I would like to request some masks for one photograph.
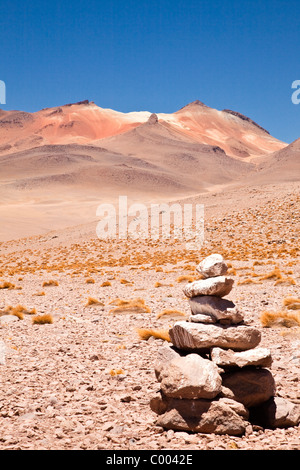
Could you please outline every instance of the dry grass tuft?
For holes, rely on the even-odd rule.
[[[271,272],[264,275],[259,278],[261,280],[281,280],[282,278],[282,274],[279,268],[277,267],[275,267]]]
[[[146,305],[144,300],[140,298],[135,299],[131,300],[116,299],[109,303],[117,306],[117,307],[110,310],[111,313],[149,313],[151,312],[150,308]]]
[[[286,278],[283,278],[279,279],[275,282],[275,286],[280,284],[289,285],[296,285],[296,283],[294,279],[290,277]]]
[[[86,306],[96,305],[100,306],[104,306],[104,304],[100,301],[99,300],[92,297],[89,297],[87,301]]]
[[[300,326],[300,314],[284,311],[272,312],[266,311],[261,313],[260,320],[263,327],[281,326],[289,328],[295,326]]]
[[[110,281],[104,281],[101,286],[102,287],[106,287],[111,286],[111,285]]]
[[[259,283],[258,282],[252,279],[248,278],[246,279],[240,281],[239,280],[237,284],[240,285],[255,284]]]
[[[300,300],[299,298],[289,297],[284,299],[283,304],[287,309],[296,310],[300,310]]]
[[[194,281],[196,279],[192,276],[186,275],[182,275],[180,276],[175,280],[179,283],[184,282],[188,282],[190,283]]]
[[[133,283],[134,282],[128,281],[125,279],[121,279],[120,282],[122,284],[128,285],[132,285]]]
[[[111,369],[109,372],[110,375],[112,376],[121,375],[119,374],[124,374],[124,370],[120,368],[116,369]]]
[[[164,316],[173,316],[177,317],[178,316],[187,316],[186,313],[183,312],[176,309],[166,309],[164,310],[158,314],[157,314],[156,318],[158,319]]]
[[[0,289],[7,289],[12,290],[10,289],[15,289],[15,284],[12,283],[7,281],[5,281],[0,285]]]
[[[139,336],[142,340],[147,340],[151,337],[153,337],[156,339],[162,339],[166,341],[171,342],[169,334],[169,330],[159,329],[153,329],[139,328],[136,330]]]
[[[15,307],[11,306],[6,307],[2,313],[3,314],[9,315],[13,315],[17,316],[20,320],[24,319],[24,314],[27,314],[32,315],[37,313],[35,309],[28,310],[28,309],[19,304]]]
[[[44,281],[42,285],[42,287],[58,286],[59,285],[58,281],[54,280],[50,280],[48,281]]]
[[[32,323],[35,324],[52,324],[53,322],[53,318],[51,314],[45,314],[41,315],[38,315],[33,317],[32,319]]]
[[[173,287],[173,284],[165,284],[160,282],[156,282],[154,287],[156,288],[161,287]]]
[[[88,284],[94,284],[95,282],[96,281],[92,278],[87,278],[85,282]]]

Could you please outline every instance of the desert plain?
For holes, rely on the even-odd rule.
[[[94,104],[84,102],[39,113],[55,121],[42,121],[41,116],[1,114],[0,193],[1,197],[0,288],[0,339],[1,349],[0,450],[56,450],[60,449],[111,450],[296,450],[300,450],[300,425],[271,429],[251,424],[242,436],[208,434],[168,430],[156,425],[157,416],[150,408],[150,399],[160,388],[153,371],[158,349],[169,342],[168,332],[175,322],[189,316],[190,308],[183,290],[184,285],[198,278],[196,267],[201,260],[212,253],[220,253],[228,264],[235,285],[228,297],[243,313],[246,323],[261,331],[261,346],[270,349],[273,361],[270,369],[275,379],[277,396],[300,405],[299,378],[300,357],[299,284],[300,278],[299,255],[299,166],[300,140],[288,145],[279,141],[244,116],[213,110],[197,101],[170,116],[143,113],[141,123],[134,114],[118,122],[112,112],[101,111],[101,120],[91,129],[91,113],[98,116]],[[96,206],[103,202],[117,203],[118,195],[128,195],[130,202],[156,203],[200,204],[204,205],[204,241],[189,245],[185,240],[172,238],[118,239],[101,240],[97,235]],[[109,115],[109,127],[103,116]]]

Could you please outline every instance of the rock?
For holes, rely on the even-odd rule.
[[[6,347],[5,343],[2,341],[0,341],[0,365],[5,365],[5,361]]]
[[[267,428],[284,428],[292,426],[297,426],[300,422],[300,405],[289,401],[281,397],[271,397],[269,400],[251,410],[251,417],[256,423],[261,425]]]
[[[176,351],[174,347],[167,345],[168,346],[163,346],[158,349],[157,361],[156,362],[154,366],[154,368],[156,375],[158,375],[163,367],[165,366],[165,364],[178,357],[180,357],[180,352]]]
[[[216,323],[216,319],[212,316],[205,314],[193,314],[188,317],[187,321],[197,323],[209,324],[213,324]]]
[[[184,294],[189,298],[203,295],[204,296],[214,296],[223,297],[229,294],[232,289],[234,283],[233,279],[223,276],[216,277],[195,281],[187,284],[183,289]]]
[[[3,324],[17,322],[19,321],[19,318],[15,315],[8,314],[0,317],[0,324]]]
[[[240,352],[236,352],[232,350],[226,350],[219,348],[213,348],[211,351],[211,360],[217,365],[221,367],[236,367],[243,368],[241,367],[251,366],[270,367],[272,363],[272,359],[270,350],[265,348],[256,348],[245,351]]]
[[[151,125],[159,123],[158,122],[158,116],[154,113],[152,113],[149,118],[147,122],[147,124]]]
[[[224,260],[222,255],[218,254],[212,254],[204,259],[200,262],[196,269],[200,274],[206,278],[214,277],[218,276],[222,276],[227,273],[228,269],[228,267]]]
[[[163,367],[156,369],[157,380],[161,383],[161,391],[166,397],[193,399],[202,398],[211,399],[217,396],[221,392],[222,381],[218,368],[212,361],[203,358],[197,354],[190,354],[183,357],[177,357],[165,363]]]
[[[226,349],[231,349],[235,351],[242,351],[254,348],[260,343],[261,337],[260,331],[256,328],[245,325],[230,326],[217,324],[206,324],[187,322],[181,321],[183,322],[176,322],[173,327],[169,330],[169,334],[171,341],[176,348],[188,351],[195,351],[208,350],[214,347],[218,347]]]
[[[219,322],[223,324],[237,324],[243,322],[243,316],[237,309],[235,305],[232,301],[227,300],[217,296],[210,296],[206,295],[204,296],[199,296],[193,297],[189,299],[189,304],[193,315],[206,315],[212,317],[214,320],[214,322]]]
[[[255,406],[267,401],[275,394],[275,384],[273,376],[269,370],[262,368],[258,369],[254,368],[249,368],[231,372],[222,373],[222,396],[231,398],[241,403],[247,408]]]
[[[240,435],[244,434],[247,425],[249,424],[247,420],[248,412],[244,407],[231,400],[221,398],[213,401],[201,399],[196,400],[180,399],[167,399],[161,398],[165,405],[160,407],[161,410],[165,410],[157,419],[156,425],[161,426],[166,429],[170,429],[182,431],[188,431],[206,433],[236,435]]]

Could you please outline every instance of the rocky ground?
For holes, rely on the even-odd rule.
[[[299,374],[300,358],[300,325],[279,323],[266,326],[260,321],[263,311],[285,311],[284,299],[291,297],[299,298],[299,186],[285,185],[274,191],[271,187],[232,191],[225,197],[220,193],[204,196],[203,201],[207,209],[205,221],[205,244],[198,250],[188,250],[184,243],[122,241],[107,243],[98,240],[93,233],[87,234],[83,228],[15,241],[1,243],[0,284],[0,343],[5,345],[5,353],[0,354],[1,393],[0,400],[0,449],[53,449],[87,449],[158,450],[162,449],[235,450],[300,450],[300,426],[278,429],[248,428],[246,434],[240,437],[164,430],[156,425],[157,415],[150,410],[149,400],[160,389],[153,370],[158,349],[166,340],[151,336],[146,340],[140,337],[137,330],[143,328],[167,331],[182,315],[159,315],[167,309],[175,309],[186,315],[191,312],[182,288],[189,280],[197,278],[195,267],[202,258],[212,253],[221,253],[230,265],[230,276],[236,281],[229,296],[243,312],[246,323],[260,329],[262,337],[260,346],[270,348],[273,360],[271,369],[276,385],[276,395],[300,404]],[[116,299],[129,300],[142,299],[144,307],[137,303],[128,311],[117,307]],[[32,322],[36,315],[50,314],[54,322],[44,324]],[[8,314],[8,307],[24,306],[27,312],[19,316]],[[100,303],[87,305],[89,298],[95,298]],[[49,286],[43,283],[56,280]]]

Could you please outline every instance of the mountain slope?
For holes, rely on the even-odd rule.
[[[135,128],[149,120],[150,112],[135,112],[125,113],[98,107],[95,102],[84,101],[53,108],[47,108],[34,113],[28,113],[20,111],[0,111],[0,155],[28,149],[44,145],[59,145],[75,143],[82,144],[94,143],[104,138],[121,134]],[[171,114],[157,113],[159,122],[164,123],[187,139],[208,145],[216,145],[222,148],[228,155],[240,158],[247,158],[251,156],[257,156],[276,151],[286,146],[286,144],[276,139],[254,122],[239,113],[227,110],[221,111],[210,108],[199,101],[196,101]]]

